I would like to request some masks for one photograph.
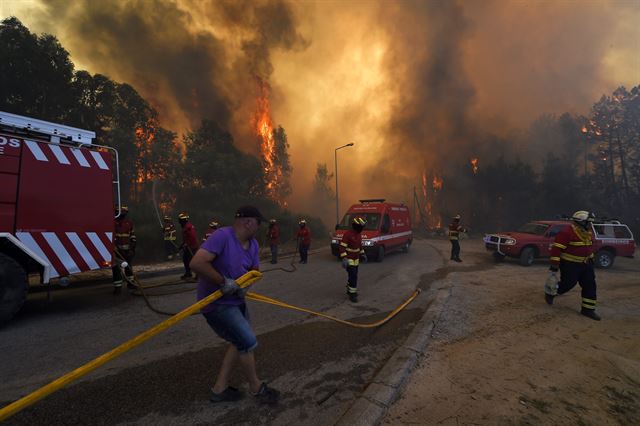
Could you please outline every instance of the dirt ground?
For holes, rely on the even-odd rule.
[[[449,286],[451,294],[432,333],[433,338],[406,386],[400,399],[391,407],[382,424],[467,425],[471,424],[640,425],[640,259],[617,259],[613,269],[596,271],[598,286],[598,311],[603,319],[599,323],[580,315],[580,287],[557,298],[553,306],[546,305],[543,298],[543,283],[547,276],[547,262],[541,262],[527,268],[510,261],[486,270],[472,267],[490,261],[479,242],[465,241],[463,247],[464,266],[444,279],[441,285]]]

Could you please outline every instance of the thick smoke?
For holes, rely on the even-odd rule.
[[[638,51],[640,8],[637,2],[506,2],[501,0],[473,1],[334,2],[238,1],[173,1],[129,0],[60,2],[44,1],[41,7],[30,9],[28,20],[16,13],[33,31],[55,33],[80,67],[132,84],[160,111],[164,126],[180,132],[198,124],[201,118],[212,118],[230,129],[239,143],[247,149],[256,149],[250,125],[258,92],[255,78],[270,82],[274,123],[285,127],[291,148],[294,177],[292,208],[313,212],[312,185],[317,163],[326,163],[330,172],[334,167],[334,148],[354,141],[356,146],[339,151],[341,207],[359,198],[379,196],[408,201],[423,172],[449,175],[472,157],[479,157],[481,167],[497,156],[495,140],[507,141],[498,146],[513,153],[535,153],[537,141],[527,135],[527,127],[543,113],[586,113],[593,102],[619,85],[635,86],[640,80],[640,62]]]
[[[103,73],[118,81],[128,82],[138,89],[160,112],[164,126],[183,132],[198,125],[202,118],[214,119],[223,126],[232,127],[233,115],[258,93],[256,79],[268,80],[273,71],[269,53],[275,48],[290,49],[305,45],[302,37],[296,32],[294,18],[288,5],[282,2],[221,1],[211,2],[192,1],[122,0],[103,1],[81,0],[72,2],[60,1],[47,1],[42,23],[66,22],[62,30],[59,25],[46,29],[59,36],[72,55],[93,72]]]

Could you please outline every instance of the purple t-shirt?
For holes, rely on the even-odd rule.
[[[222,275],[234,279],[238,278],[251,270],[258,270],[259,266],[259,248],[256,239],[252,238],[250,241],[249,248],[245,250],[237,238],[232,227],[223,227],[212,234],[200,247],[205,250],[216,255],[212,263],[213,268]],[[221,287],[207,280],[203,277],[199,277],[197,292],[197,299],[200,300],[211,294]],[[238,305],[244,303],[244,299],[235,295],[226,295],[203,308],[201,312],[208,312],[214,309],[214,304]]]

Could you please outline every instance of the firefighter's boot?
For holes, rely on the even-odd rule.
[[[349,298],[350,302],[355,303],[359,302],[358,301],[358,297],[357,293],[349,293]]]
[[[581,314],[587,317],[596,321],[600,321],[601,317],[595,312],[595,309],[590,309],[582,307],[581,310]]]
[[[122,281],[118,282],[114,282],[113,285],[114,285],[113,289],[113,293],[114,295],[118,295],[121,294],[122,290]]]

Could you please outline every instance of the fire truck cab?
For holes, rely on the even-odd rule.
[[[112,256],[114,188],[119,206],[118,153],[112,148],[93,144],[94,132],[8,113],[0,112],[0,324],[9,320],[23,305],[30,285],[29,275],[39,274],[39,284],[49,284],[53,278],[62,278],[61,283],[65,283],[64,278],[72,274],[111,266]]]
[[[351,229],[351,223],[354,217],[363,217],[367,222],[362,233],[362,244],[368,258],[374,259],[378,262],[382,262],[386,253],[397,248],[408,253],[413,238],[409,210],[407,206],[401,203],[389,203],[382,199],[359,200],[360,204],[355,204],[350,207],[339,224],[337,224],[335,233],[332,238],[331,243],[332,255],[339,257],[339,244],[346,230]]]

